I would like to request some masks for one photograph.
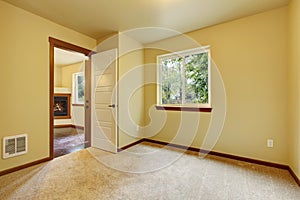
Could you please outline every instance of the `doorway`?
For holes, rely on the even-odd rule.
[[[59,40],[49,37],[50,46],[50,149],[50,155],[51,159],[85,148],[90,146],[91,141],[89,120],[90,118],[90,111],[88,103],[90,98],[90,82],[84,80],[90,80],[90,64],[89,57],[93,51]]]

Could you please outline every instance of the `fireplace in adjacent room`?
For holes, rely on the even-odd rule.
[[[54,118],[57,119],[69,119],[71,118],[70,111],[70,98],[71,94],[54,94],[54,109],[53,107],[54,113]]]

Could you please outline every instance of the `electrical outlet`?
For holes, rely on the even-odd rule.
[[[136,131],[139,132],[140,130],[140,128],[138,124],[136,127]]]
[[[267,139],[267,147],[269,148],[273,148],[273,139]]]

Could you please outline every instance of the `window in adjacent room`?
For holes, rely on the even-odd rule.
[[[73,95],[74,93],[73,100],[73,104],[84,104],[84,90],[85,86],[84,73],[82,72],[78,72],[80,73],[74,73],[73,76]]]
[[[157,57],[158,67],[158,78],[159,82],[158,87],[158,106],[191,107],[210,107],[210,46],[205,46],[207,47],[203,47],[169,54],[161,55]]]

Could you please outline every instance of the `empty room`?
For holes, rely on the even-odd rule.
[[[72,0],[55,1],[51,0],[0,0],[1,87],[0,164],[0,199],[6,200],[17,199],[172,199],[209,199],[213,200],[250,199],[300,199],[300,0],[266,0],[262,1],[242,0],[90,0],[86,1]]]

